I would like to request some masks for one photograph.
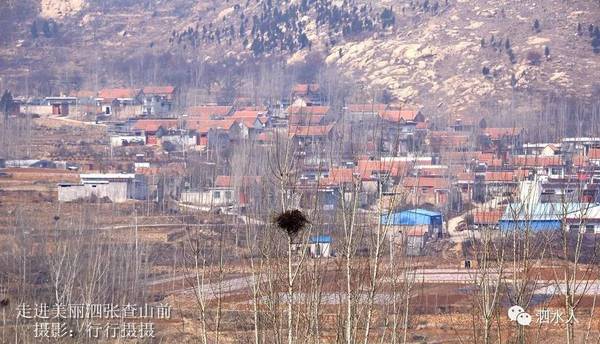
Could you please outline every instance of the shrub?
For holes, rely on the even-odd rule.
[[[526,56],[527,60],[528,60],[529,64],[534,65],[540,65],[541,61],[541,54],[535,51],[529,51]]]

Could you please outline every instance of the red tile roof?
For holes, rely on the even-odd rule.
[[[349,168],[330,168],[328,178],[338,183],[341,183],[352,182],[354,177],[354,170]]]
[[[591,159],[596,160],[600,160],[600,148],[590,148],[589,152],[588,153],[588,158]]]
[[[449,172],[449,170],[448,166],[437,165],[433,165],[431,166],[427,166],[415,167],[415,171],[418,171],[418,175],[421,176],[447,176]]]
[[[325,115],[329,112],[330,108],[329,106],[308,106],[304,107],[290,106],[287,110],[288,115]]]
[[[539,167],[558,166],[562,166],[564,163],[562,156],[551,156],[529,155],[516,155],[518,156],[513,156],[511,160],[513,165],[517,166],[530,167]]]
[[[307,125],[317,125],[322,123],[325,117],[325,115],[311,115],[313,114],[306,115],[294,114],[289,116],[288,120],[288,124],[291,125],[298,125],[302,124]]]
[[[301,95],[306,95],[310,92],[314,93],[319,92],[320,88],[319,84],[297,84],[293,87],[292,91],[294,95],[298,95],[303,96]]]
[[[370,179],[376,173],[383,173],[388,174],[393,177],[401,177],[407,174],[411,164],[404,161],[393,161],[387,160],[383,161],[377,160],[358,160],[357,165],[354,172],[359,173],[362,179]]]
[[[429,131],[429,138],[432,145],[446,146],[444,148],[455,149],[463,148],[470,143],[469,136],[464,134],[454,132],[444,131]]]
[[[139,94],[139,90],[135,89],[117,88],[113,89],[103,89],[99,91],[98,96],[99,98],[103,98],[105,101],[108,100],[118,99],[125,98],[135,98]]]
[[[290,126],[288,129],[288,133],[290,137],[299,136],[324,136],[329,135],[334,125],[316,125],[314,126]]]
[[[147,86],[142,89],[142,92],[147,95],[151,94],[164,95],[171,95],[175,92],[175,87],[173,86],[168,85],[166,86]]]
[[[423,130],[428,128],[429,124],[426,122],[418,122],[416,125],[416,129],[420,129]]]
[[[474,179],[474,174],[470,172],[460,172],[456,174],[456,177],[457,181],[464,182],[472,182]]]
[[[476,158],[477,161],[481,163],[485,163],[488,167],[500,167],[504,164],[502,159],[497,157],[496,154],[492,153],[488,153],[478,152],[478,156]]]
[[[178,119],[141,119],[137,120],[133,126],[133,129],[138,130],[143,130],[147,132],[156,132],[161,127],[165,129],[172,129],[178,127]]]
[[[522,128],[488,128],[484,129],[484,134],[491,138],[490,139],[494,140],[498,140],[504,137],[512,137],[520,135],[524,129]]]
[[[226,188],[233,187],[235,182],[231,176],[220,175],[216,177],[215,184],[214,182],[215,187],[221,187]],[[258,184],[262,181],[260,176],[244,176],[239,180],[240,187],[249,186],[254,184]]]
[[[516,176],[514,172],[512,171],[502,171],[500,172],[485,172],[485,180],[489,182],[512,182],[516,181]]]
[[[384,120],[391,122],[397,122],[410,121],[414,119],[418,113],[418,110],[408,109],[402,110],[387,110],[379,112],[379,116]]]
[[[573,165],[577,167],[581,167],[588,166],[589,164],[589,159],[600,159],[600,158],[589,158],[585,156],[581,155],[578,155],[573,157]]]
[[[231,118],[254,118],[254,119],[258,117],[262,114],[262,111],[256,110],[236,110],[231,116]]]
[[[186,110],[186,114],[191,117],[199,117],[202,119],[210,119],[211,116],[226,116],[231,112],[232,108],[231,106],[201,105],[203,106],[194,106],[190,107]]]
[[[231,187],[231,177],[229,176],[220,175],[216,177],[214,185],[216,186],[214,187]]]
[[[473,212],[473,223],[480,225],[493,225],[497,224],[503,215],[504,211],[503,209],[496,209],[492,210],[477,210]]]
[[[448,189],[450,185],[449,181],[445,178],[431,177],[407,177],[403,179],[402,183],[404,187],[409,188],[415,187],[420,188]]]
[[[212,129],[223,129],[228,130],[237,120],[229,118],[222,120],[197,120],[193,118],[189,118],[186,121],[186,128],[191,130],[195,130],[200,133],[208,133]]]
[[[274,133],[272,132],[263,132],[258,135],[257,134],[256,140],[259,141],[266,142],[270,142],[274,141]]]

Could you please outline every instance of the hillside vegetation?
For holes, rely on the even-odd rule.
[[[335,70],[364,89],[384,91],[399,101],[446,108],[450,112],[462,111],[483,100],[506,100],[514,92],[567,94],[589,99],[597,91],[600,73],[600,1],[580,0],[513,1],[503,0],[414,0],[410,1],[306,0],[287,1],[265,0],[220,1],[162,0],[29,0],[3,2],[0,23],[6,30],[0,51],[0,74],[6,86],[22,87],[25,78],[31,93],[54,93],[76,89],[93,89],[105,86],[170,82],[184,86],[224,87],[236,73],[247,74],[248,67],[268,61],[282,61],[289,66],[306,63]]]

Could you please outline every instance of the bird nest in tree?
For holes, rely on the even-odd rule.
[[[277,215],[274,220],[275,223],[288,234],[288,236],[292,238],[296,236],[306,225],[309,222],[305,215],[299,210],[296,209],[283,212]]]

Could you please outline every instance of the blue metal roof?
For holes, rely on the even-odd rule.
[[[309,239],[309,243],[311,244],[326,243],[332,243],[332,239],[331,236],[325,235],[322,235],[318,236],[314,236]]]
[[[417,208],[415,209],[408,210],[405,212],[410,212],[423,215],[434,217],[435,216],[441,216],[441,213],[427,210],[425,209]]]
[[[600,214],[600,207],[598,204],[586,203],[539,203],[533,204],[513,203],[508,205],[501,219],[505,221],[538,220],[544,221],[553,220],[559,220],[571,218],[599,218]]]
[[[558,220],[541,220],[519,221],[510,221],[500,220],[499,225],[501,230],[512,230],[527,231],[527,230],[535,232],[537,231],[560,230],[562,227],[562,222]]]
[[[422,209],[412,209],[394,213],[381,215],[381,223],[387,225],[402,225],[406,226],[419,225],[425,225],[442,224],[442,215],[439,213]]]
[[[507,230],[533,230],[531,231],[561,229],[563,222],[571,220],[579,221],[594,220],[600,219],[600,207],[598,204],[586,203],[538,203],[532,204],[518,203],[514,203],[508,205],[499,223],[500,229]]]

